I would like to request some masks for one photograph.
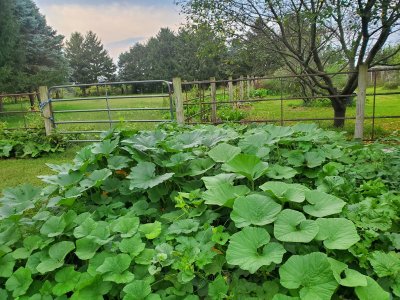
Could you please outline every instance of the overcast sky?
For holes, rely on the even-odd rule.
[[[104,45],[116,62],[120,53],[127,50],[136,42],[143,41],[156,34],[161,27],[167,27],[176,30],[185,18],[179,14],[179,7],[174,4],[172,0],[34,0],[42,13],[46,16],[48,24],[67,38],[75,31],[84,33],[90,30],[94,31],[101,39]]]

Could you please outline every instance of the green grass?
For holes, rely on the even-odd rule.
[[[283,100],[283,119],[296,119],[319,118],[333,118],[334,114],[331,106],[314,106],[308,107],[304,106],[302,100]],[[245,110],[247,115],[244,121],[260,120],[280,120],[281,116],[281,100],[275,100],[273,101],[257,102],[250,105],[243,105],[241,109]],[[375,116],[400,116],[400,95],[376,95]],[[375,136],[387,135],[395,131],[400,129],[400,118],[395,119],[375,119]],[[373,96],[368,96],[366,101],[365,116],[372,117],[373,113]],[[372,118],[365,121],[365,137],[370,139],[372,130]],[[346,120],[344,130],[352,136],[354,131],[354,120]],[[317,124],[322,127],[332,129],[333,121],[309,121]],[[356,117],[356,105],[347,108],[346,117]],[[400,89],[392,90],[386,90],[381,87],[377,87],[377,93],[400,92]],[[292,125],[297,122],[286,121],[283,125]],[[267,100],[279,98],[279,96],[268,96]],[[372,94],[374,88],[368,88],[367,93]],[[278,121],[277,124],[281,123]]]
[[[56,111],[72,110],[107,109],[107,101],[103,100],[83,100],[77,101],[55,102],[52,105],[56,122],[65,121],[84,121],[109,120],[108,112],[84,112],[62,113]],[[119,122],[114,125],[122,124],[126,127],[138,129],[153,129],[157,124],[149,122],[141,123],[129,123],[124,121],[129,120],[170,120],[170,114],[169,110],[163,111],[159,110],[153,111],[126,111],[116,112],[114,111],[110,113],[110,118]],[[110,109],[127,108],[157,108],[170,109],[170,101],[168,97],[160,98],[156,98],[149,95],[149,98],[138,98],[110,99],[108,104]],[[37,124],[37,119],[41,117],[37,114],[35,115],[29,115],[24,119],[23,115],[0,115],[0,122],[6,122],[8,127],[24,127],[26,123],[29,128],[32,123]],[[61,131],[96,130],[107,130],[111,126],[107,123],[100,123],[98,124],[61,124],[57,125],[57,129]],[[4,105],[5,111],[15,111],[13,110],[25,111],[29,111],[29,102],[25,101],[17,104],[12,103]]]
[[[36,176],[52,174],[52,171],[44,164],[48,163],[55,164],[60,164],[71,161],[74,157],[79,148],[78,146],[74,146],[61,153],[54,153],[43,157],[37,158],[15,159],[6,159],[0,160],[0,194],[3,189],[7,187],[13,187],[18,185],[27,183],[38,186],[42,186],[45,184]]]

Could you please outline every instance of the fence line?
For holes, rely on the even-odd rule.
[[[215,78],[210,78],[210,80],[183,82],[180,87],[187,93],[183,103],[185,115],[184,118],[186,124],[197,124],[201,123],[210,124],[219,124],[228,122],[218,118],[218,109],[231,106],[241,109],[244,106],[262,102],[280,101],[280,114],[279,118],[274,118],[234,120],[229,122],[238,123],[280,123],[282,126],[285,122],[308,121],[324,121],[347,120],[356,120],[356,125],[354,130],[356,139],[362,139],[364,136],[364,120],[372,120],[372,127],[371,138],[375,139],[376,124],[375,120],[380,119],[399,119],[400,115],[388,115],[376,116],[376,96],[400,95],[400,92],[377,92],[377,75],[380,72],[395,71],[400,72],[400,68],[376,68],[368,70],[365,66],[361,66],[358,75],[358,94],[312,95],[293,96],[283,95],[283,80],[302,77],[321,76],[331,76],[356,74],[356,72],[342,72],[322,74],[289,75],[273,77],[268,76],[260,77],[241,76],[237,80],[231,77],[227,80],[215,80]],[[311,101],[321,99],[345,98],[348,104],[355,96],[358,99],[356,108],[358,111],[355,117],[350,116],[344,117],[338,116],[329,118],[321,117],[299,118],[285,117],[284,110],[284,101],[296,100]],[[269,97],[252,97],[251,91],[253,91],[256,83],[262,80],[278,80],[280,85],[279,92]],[[372,116],[365,116],[365,102],[367,96],[373,96],[373,101]],[[367,86],[372,77],[373,93],[366,93]],[[188,93],[194,86],[198,93],[193,97],[189,97]],[[215,84],[224,90],[219,94],[215,92]],[[211,94],[206,93],[211,88]],[[228,90],[228,99],[226,96],[226,90]],[[371,72],[371,77],[366,75]],[[217,96],[222,96],[216,101]],[[174,89],[178,88],[174,84]]]
[[[31,93],[20,93],[4,94],[0,94],[0,121],[8,116],[23,115],[23,127],[15,127],[7,128],[7,130],[12,130],[12,131],[16,130],[25,129],[25,130],[30,129],[38,129],[34,127],[29,127],[26,118],[27,115],[34,114],[40,114],[40,110],[35,109],[30,99],[29,101],[29,107],[23,107],[23,101],[20,99],[27,97],[31,97],[35,98],[39,97],[39,93],[33,92]],[[5,98],[14,98],[14,100],[10,100],[14,105],[20,103],[20,110],[16,110],[14,107],[13,110],[5,110]]]

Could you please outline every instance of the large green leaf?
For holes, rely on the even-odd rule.
[[[134,275],[131,272],[127,271],[132,261],[131,257],[127,254],[117,254],[117,255],[105,258],[103,262],[95,271],[102,273],[104,277],[103,277],[105,281],[110,281],[118,283],[126,283],[130,282],[134,279]]]
[[[294,169],[290,167],[283,166],[275,164],[269,167],[266,173],[267,176],[271,178],[280,180],[281,179],[289,179],[294,177],[297,173],[298,172]]]
[[[281,280],[280,282],[283,287],[290,289],[299,289],[300,298],[306,300],[330,300],[338,285],[334,277],[330,264],[326,255],[320,252],[314,252],[306,255],[293,255],[280,267],[279,272]]]
[[[102,154],[108,157],[115,150],[118,145],[119,141],[117,140],[112,141],[110,140],[105,140],[101,142],[93,145],[92,152],[95,154]]]
[[[247,227],[236,233],[231,236],[229,245],[226,254],[227,263],[234,265],[238,265],[241,269],[249,271],[251,273],[255,273],[261,266],[268,266],[273,263],[278,264],[282,262],[282,257],[286,251],[281,244],[275,243],[273,242],[269,244],[270,236],[266,230],[262,228]]]
[[[130,162],[133,160],[128,158],[129,157],[121,156],[113,156],[108,159],[108,168],[112,170],[120,170],[128,167]]]
[[[123,140],[121,144],[133,146],[132,147],[141,151],[153,150],[157,148],[156,147],[157,143],[165,139],[166,136],[165,132],[158,130],[154,130],[156,131],[146,132],[142,132],[128,139]]]
[[[253,182],[256,178],[257,179],[266,173],[268,168],[268,163],[261,161],[257,156],[253,155],[242,154],[238,154],[232,159],[223,165],[222,167],[224,171],[237,173],[242,175],[246,177]]]
[[[367,282],[367,286],[359,286],[355,288],[355,292],[359,300],[388,300],[391,298],[389,293],[384,290],[375,280],[369,277],[366,277]]]
[[[214,161],[219,162],[223,162],[223,163],[227,162],[233,158],[241,152],[241,149],[237,147],[225,143],[221,143],[208,152],[208,154]]]
[[[85,179],[82,181],[80,183],[81,186],[87,189],[94,187],[99,187],[106,179],[112,175],[112,172],[108,169],[99,169],[101,170],[96,170],[91,173],[88,177],[89,178]]]
[[[28,184],[20,186],[13,188],[8,188],[4,189],[2,198],[0,198],[0,220],[7,218],[14,215],[20,215],[27,210],[35,207],[35,203],[40,197],[41,189],[34,187]]]
[[[176,221],[172,224],[170,226],[167,231],[168,234],[178,234],[176,235],[184,234],[188,234],[197,231],[199,227],[199,221],[198,221],[194,219],[183,219],[185,220],[180,220]]]
[[[48,257],[47,257],[40,262],[36,268],[39,272],[43,274],[46,273],[50,272],[56,269],[61,267],[64,263],[64,259],[67,254],[72,251],[75,247],[74,243],[70,241],[63,241],[52,245],[49,249],[48,253]]]
[[[319,228],[315,221],[310,220],[306,220],[306,217],[300,212],[293,210],[289,209],[285,209],[278,215],[277,219],[274,224],[274,237],[280,241],[288,242],[292,242],[307,243],[314,239],[318,232]]]
[[[52,291],[56,296],[60,296],[65,294],[74,290],[75,287],[79,281],[81,273],[75,271],[73,266],[68,266],[56,272],[55,279],[57,283],[53,288]]]
[[[130,184],[130,188],[132,189],[136,188],[141,189],[146,189],[151,188],[158,185],[171,178],[175,173],[166,173],[162,175],[155,175],[155,164],[148,162],[139,162],[137,166],[132,168],[130,173],[127,177],[127,179],[131,179]]]
[[[83,237],[85,238],[78,239],[76,242],[76,249],[75,253],[78,258],[82,260],[86,260],[90,259],[95,255],[97,251],[101,246],[92,239],[87,237]]]
[[[126,238],[121,241],[118,246],[118,247],[121,252],[129,254],[132,258],[140,254],[145,248],[145,243],[143,243],[139,235],[139,234],[130,238]]]
[[[324,246],[329,249],[337,249],[344,250],[349,248],[360,240],[360,238],[355,227],[354,223],[344,218],[320,218],[316,220],[319,228],[319,231],[316,237],[316,240],[324,240]]]
[[[340,285],[348,287],[367,286],[367,277],[364,275],[355,270],[351,269],[350,270],[346,264],[331,258],[328,258],[330,265],[331,263],[331,268],[333,272],[334,276],[336,280]]]
[[[147,281],[143,280],[136,280],[131,283],[127,285],[123,288],[123,290],[126,294],[123,299],[126,300],[142,300],[146,298],[151,292],[151,287],[149,283]]]
[[[305,191],[309,190],[308,188],[302,185],[298,184],[290,184],[282,182],[273,181],[269,181],[261,185],[260,189],[267,192],[278,199],[283,202],[287,202],[288,201],[300,203],[305,200]]]
[[[227,296],[228,289],[229,287],[223,276],[219,275],[218,275],[216,279],[208,284],[208,294],[212,299],[219,300],[225,299]]]
[[[393,276],[400,276],[400,254],[393,251],[386,253],[382,251],[374,251],[369,259],[368,259],[378,277]]]
[[[214,205],[232,207],[234,201],[237,197],[245,195],[251,191],[247,186],[242,185],[238,186],[234,186],[227,182],[225,182],[215,186],[203,193],[202,197],[205,201],[206,204],[210,205]]]
[[[322,165],[326,158],[322,151],[311,151],[306,153],[305,154],[305,159],[309,168],[314,168],[318,166]]]
[[[58,236],[62,234],[66,226],[65,220],[61,217],[57,216],[51,216],[42,226],[40,230],[40,233],[44,235],[49,237],[53,237]]]
[[[221,173],[214,176],[206,176],[201,178],[202,181],[203,179],[204,184],[207,189],[212,189],[219,186],[220,185],[226,183],[228,183],[232,185],[234,180],[237,176],[236,174],[228,173]]]
[[[321,218],[330,215],[337,214],[341,212],[346,203],[342,200],[335,196],[327,194],[323,192],[313,190],[315,191],[306,191],[305,195],[307,200],[310,204],[303,207],[304,212],[312,216]]]
[[[122,238],[126,238],[131,237],[138,231],[140,221],[138,217],[134,216],[124,216],[115,220],[111,225],[111,229],[113,232],[120,233]]]
[[[162,228],[161,223],[162,222],[156,221],[152,223],[149,223],[140,225],[139,230],[140,232],[144,234],[147,239],[154,239],[158,237],[161,233]]]
[[[31,273],[29,269],[21,267],[16,271],[9,277],[5,283],[5,286],[8,291],[12,292],[13,297],[16,298],[25,294],[32,283],[33,281],[31,277]]]
[[[281,211],[281,206],[271,199],[270,197],[258,194],[252,194],[247,196],[243,196],[236,199],[233,205],[233,209],[231,213],[231,218],[235,223],[236,227],[240,228],[245,227],[251,225],[256,225],[261,226],[272,223],[276,218],[277,214]]]

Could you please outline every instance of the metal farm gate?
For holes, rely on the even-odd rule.
[[[48,105],[49,111],[49,117],[52,127],[60,134],[69,135],[70,142],[91,142],[99,140],[99,134],[122,124],[124,128],[141,129],[152,129],[156,123],[172,122],[174,118],[174,110],[172,98],[172,86],[170,82],[163,80],[148,80],[145,81],[106,82],[102,83],[67,85],[51,87],[48,91],[48,102],[41,104],[44,106]]]

